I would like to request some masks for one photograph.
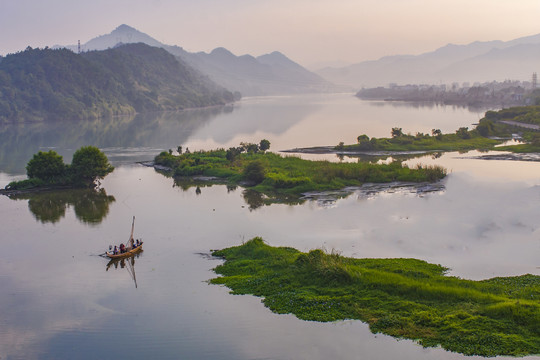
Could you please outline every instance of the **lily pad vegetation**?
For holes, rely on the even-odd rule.
[[[287,195],[298,196],[306,192],[342,189],[349,186],[359,186],[365,183],[383,183],[399,181],[406,182],[432,182],[440,180],[446,176],[446,170],[439,166],[425,166],[419,165],[414,168],[410,168],[400,162],[393,162],[389,164],[375,164],[366,162],[350,163],[335,163],[327,161],[314,161],[301,159],[293,156],[285,156],[267,151],[271,144],[266,140],[262,140],[259,144],[243,143],[236,147],[206,151],[180,152],[174,155],[172,150],[161,152],[155,159],[155,164],[170,168],[175,178],[195,177],[199,176],[210,177],[230,185],[240,185],[268,195]]]
[[[231,289],[231,294],[249,294],[262,297],[264,305],[274,312],[280,314],[290,313],[303,320],[327,322],[348,319],[357,319],[367,323],[373,333],[384,333],[394,337],[413,340],[425,347],[438,347],[467,355],[477,355],[490,357],[502,355],[519,356],[540,354],[540,276],[526,275],[511,277],[500,277],[479,281],[468,280],[446,275],[448,268],[414,259],[360,259],[343,257],[334,251],[330,253],[318,249],[305,253],[289,247],[273,247],[266,244],[262,238],[257,237],[241,245],[211,252],[214,256],[222,258],[226,261],[213,270],[221,276],[210,280],[211,284],[224,285]]]
[[[98,184],[99,180],[103,178],[114,170],[105,154],[95,146],[84,146],[74,152],[71,165],[63,163],[63,157],[53,150],[45,152],[41,151],[33,155],[32,159],[28,162],[26,167],[28,179],[20,181],[15,181],[8,184],[5,189],[9,191],[18,190],[26,190],[48,188],[95,188]]]

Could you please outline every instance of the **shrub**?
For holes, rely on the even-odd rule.
[[[31,179],[35,178],[46,181],[50,181],[65,176],[66,172],[66,166],[61,155],[50,149],[48,152],[39,151],[36,155],[35,153],[33,157],[27,164],[26,168],[28,177]]]
[[[256,184],[260,183],[264,180],[266,171],[261,161],[257,160],[255,160],[247,164],[244,170],[243,174],[245,179]]]

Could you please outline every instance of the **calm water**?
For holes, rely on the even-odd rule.
[[[322,323],[300,321],[293,316],[272,314],[256,297],[229,295],[226,288],[206,284],[219,261],[208,256],[210,250],[235,245],[254,236],[263,236],[270,245],[294,247],[304,251],[322,247],[358,257],[415,257],[450,267],[453,275],[475,279],[531,273],[540,275],[540,227],[540,162],[477,160],[475,151],[467,154],[450,153],[438,158],[426,157],[409,161],[442,164],[452,171],[441,190],[424,194],[413,187],[404,188],[357,190],[347,198],[336,201],[307,201],[300,205],[253,206],[254,201],[241,190],[218,186],[183,189],[168,178],[133,162],[151,159],[160,151],[181,145],[193,150],[235,146],[241,141],[271,140],[273,151],[306,146],[352,143],[362,133],[378,137],[388,136],[392,127],[401,126],[404,132],[430,132],[433,127],[447,132],[476,122],[483,114],[453,107],[419,107],[363,102],[346,95],[246,99],[232,108],[175,113],[72,124],[3,126],[0,130],[0,183],[2,187],[15,178],[24,177],[24,165],[37,150],[56,149],[69,163],[73,151],[83,145],[93,144],[103,148],[117,169],[102,182],[103,193],[64,192],[12,199],[0,196],[0,289],[0,359],[304,359],[465,359],[460,355],[437,349],[423,349],[410,341],[398,341],[388,336],[371,334],[367,326],[357,321]],[[145,251],[131,263],[110,264],[99,256],[109,245],[128,240],[132,216],[136,216],[135,235],[145,241]]]

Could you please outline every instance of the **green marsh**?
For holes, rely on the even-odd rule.
[[[522,356],[540,353],[540,277],[531,275],[474,281],[447,276],[447,268],[414,259],[356,259],[343,257],[338,254],[315,250],[305,253],[286,247],[270,247],[260,238],[255,238],[239,246],[213,251],[213,255],[224,258],[225,262],[214,269],[220,276],[209,281],[213,284],[221,284],[230,288],[233,294],[250,294],[263,297],[263,303],[275,313],[292,313],[300,319],[323,322],[356,319],[368,323],[372,332],[388,334],[394,337],[414,340],[424,347],[440,346],[447,350],[468,355],[494,356],[503,355]]]
[[[201,151],[174,155],[170,152],[163,152],[155,157],[155,163],[172,169],[176,178],[202,176],[213,177],[217,179],[225,180],[228,184],[245,186],[253,190],[273,196],[280,195],[290,195],[297,196],[310,191],[321,191],[341,189],[350,186],[357,186],[367,183],[385,183],[397,181],[408,182],[432,182],[440,180],[446,176],[446,170],[438,166],[421,166],[410,168],[396,161],[390,164],[375,164],[366,162],[350,163],[334,163],[327,161],[313,161],[261,151],[238,151],[231,156],[231,150],[218,149],[209,151]]]

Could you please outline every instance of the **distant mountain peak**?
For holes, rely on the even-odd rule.
[[[233,55],[230,51],[223,47],[217,47],[211,51],[211,54],[215,54],[214,55],[218,54],[222,54]]]
[[[119,26],[114,30],[112,31],[127,32],[135,31],[139,32],[138,30],[132,27],[125,24],[122,24]]]
[[[328,91],[332,85],[315,74],[310,72],[278,51],[258,57],[254,57],[249,54],[238,56],[223,47],[217,47],[208,54],[204,52],[192,53],[186,51],[180,47],[167,45],[162,43],[148,35],[126,24],[121,24],[110,33],[96,37],[81,45],[82,52],[97,50],[113,49],[125,44],[142,43],[163,49],[178,57],[223,87],[240,92],[246,95],[262,95],[292,93]],[[66,47],[77,53],[78,48],[75,44]]]
[[[151,46],[160,47],[164,46],[160,42],[146,34],[132,27],[125,24],[122,24],[115,29],[111,33],[99,36],[89,41],[83,45],[83,50],[87,51],[94,50],[102,50],[115,47],[118,43],[136,43],[140,42],[145,43]]]
[[[278,51],[274,51],[274,52],[267,54],[262,55],[257,57],[257,60],[263,63],[270,65],[278,65],[276,64],[291,66],[291,65],[295,65],[300,66],[285,55],[282,53]]]

